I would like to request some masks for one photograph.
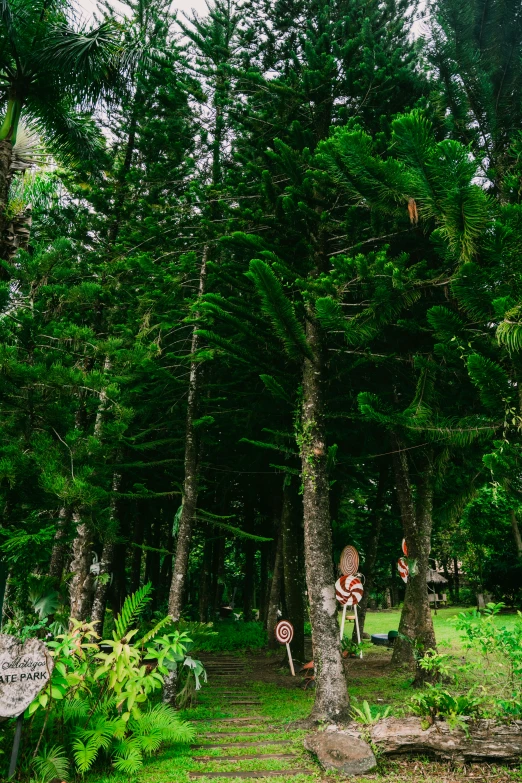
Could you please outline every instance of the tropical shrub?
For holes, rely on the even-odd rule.
[[[161,745],[191,741],[194,736],[194,727],[180,719],[179,714],[169,705],[151,702],[151,697],[160,691],[167,675],[178,668],[185,667],[196,674],[196,688],[201,687],[201,679],[207,679],[202,664],[186,654],[190,639],[186,632],[173,628],[170,616],[163,618],[141,636],[135,626],[144,608],[150,600],[151,586],[146,585],[126,599],[120,614],[116,620],[112,638],[100,641],[92,623],[73,622],[71,631],[60,635],[48,643],[55,665],[49,684],[28,708],[27,716],[35,715],[39,732],[33,768],[40,780],[66,779],[69,758],[75,773],[83,774],[96,765],[111,764],[114,769],[127,775],[135,774],[142,764],[144,757],[157,751]]]
[[[522,702],[520,695],[522,688],[522,613],[517,611],[517,618],[514,624],[509,626],[500,624],[499,619],[500,612],[504,607],[503,603],[494,604],[490,603],[482,610],[475,609],[458,614],[457,628],[464,632],[463,638],[467,647],[480,653],[485,659],[484,669],[488,672],[488,678],[493,694],[492,699],[494,716],[502,720],[518,720],[522,718]]]
[[[483,714],[485,701],[483,688],[472,688],[466,693],[455,695],[441,684],[427,684],[425,688],[413,696],[410,701],[410,705],[414,713],[427,719],[427,724],[431,725],[438,717],[446,720],[451,727],[465,728],[466,724],[462,717],[478,718]]]
[[[363,725],[371,725],[379,721],[384,719],[390,715],[391,709],[389,706],[384,707],[370,706],[368,701],[364,700],[361,706],[352,705],[351,710],[352,716],[355,721]]]
[[[500,665],[498,669],[503,670],[507,686],[511,688],[519,688],[522,683],[522,612],[517,613],[518,619],[512,627],[501,625],[497,622],[500,611],[505,607],[503,603],[494,604],[490,602],[484,610],[476,610],[460,613],[458,617],[457,628],[464,632],[464,640],[468,647],[478,650],[486,658],[490,671],[496,662]]]

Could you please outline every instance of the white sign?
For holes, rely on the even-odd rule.
[[[0,635],[0,717],[13,717],[22,714],[49,681],[54,664],[53,660],[46,646],[41,640],[34,638],[22,643],[15,637],[7,635]]]

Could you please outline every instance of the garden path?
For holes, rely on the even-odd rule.
[[[190,772],[190,779],[221,778],[253,778],[290,777],[298,783],[300,777],[317,774],[305,767],[305,758],[302,748],[302,732],[289,730],[287,724],[269,717],[265,714],[262,693],[254,687],[252,669],[245,657],[237,655],[216,655],[207,657],[204,662],[209,680],[197,701],[200,706],[208,708],[209,717],[199,720],[198,743],[193,746],[193,761],[198,762],[198,772]],[[228,717],[212,717],[215,710],[227,713]]]

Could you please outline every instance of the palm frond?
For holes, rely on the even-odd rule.
[[[66,85],[70,83],[74,85],[75,95],[81,94],[90,101],[96,102],[102,92],[113,87],[118,74],[117,66],[117,56],[120,50],[119,31],[114,21],[109,18],[91,30],[75,30],[65,24],[55,26],[50,32],[46,47],[40,54],[41,65],[46,68],[50,60],[53,65],[53,71],[59,71],[60,81]]]

